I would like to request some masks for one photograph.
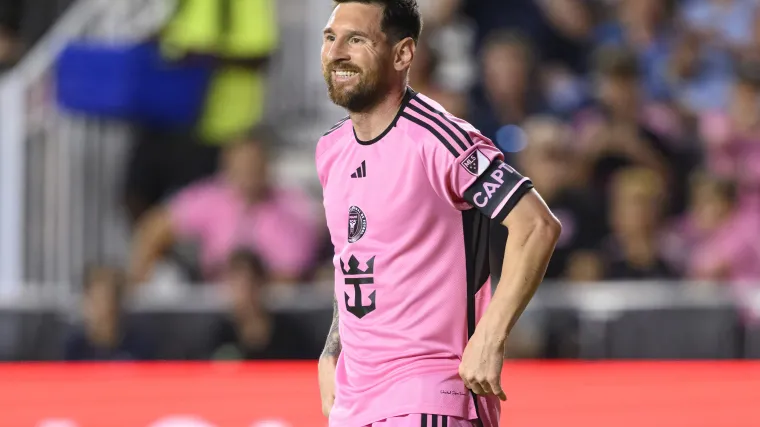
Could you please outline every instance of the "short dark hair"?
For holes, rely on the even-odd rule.
[[[416,44],[418,42],[422,31],[423,21],[416,0],[334,0],[335,5],[347,3],[375,4],[382,6],[384,10],[381,25],[383,31],[392,43],[396,43],[408,37],[413,39]]]
[[[716,192],[731,204],[735,204],[738,198],[738,185],[735,180],[701,169],[692,173],[690,177],[690,182],[693,187],[697,187],[704,186]]]
[[[518,30],[496,30],[487,34],[483,43],[483,51],[503,46],[513,47],[520,51],[529,69],[532,69],[535,64],[536,58],[533,52],[534,47],[530,39],[522,32]]]
[[[229,256],[228,265],[230,270],[239,271],[245,271],[264,282],[269,281],[269,273],[262,259],[258,255],[251,251],[246,249],[237,249]]]
[[[629,49],[619,47],[607,46],[603,46],[594,53],[594,68],[597,73],[606,77],[631,79],[631,80],[640,78],[640,71],[638,59],[635,53]]]
[[[267,155],[271,154],[273,147],[279,143],[278,136],[273,127],[266,123],[262,123],[256,125],[251,128],[239,133],[232,138],[233,143],[228,145],[230,147],[234,147],[244,145],[252,145],[262,150]]]
[[[740,62],[737,64],[735,74],[737,82],[743,84],[750,86],[754,89],[760,89],[760,62],[752,60]]]

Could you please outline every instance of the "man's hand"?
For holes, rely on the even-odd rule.
[[[478,395],[487,395],[492,394],[498,396],[500,400],[505,401],[506,395],[501,386],[501,374],[504,361],[505,341],[502,337],[494,337],[485,331],[485,324],[481,322],[464,350],[462,361],[459,367],[459,375],[463,380],[466,387]]]
[[[335,398],[335,376],[337,357],[329,356],[323,356],[319,359],[318,366],[318,378],[321,398],[322,410],[324,416],[328,417],[332,408]]]

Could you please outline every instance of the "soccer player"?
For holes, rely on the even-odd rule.
[[[560,232],[560,225],[527,179],[503,162],[503,155],[471,125],[449,114],[438,104],[406,85],[422,23],[415,0],[337,0],[323,35],[322,62],[330,99],[350,113],[321,137],[316,150],[316,165],[322,186],[327,221],[335,251],[335,295],[333,324],[318,368],[323,410],[331,427],[443,427],[498,426],[501,400],[507,399],[500,383],[505,346],[511,328],[524,310],[542,279]],[[492,299],[488,259],[489,224],[495,220],[510,229],[500,282]]]

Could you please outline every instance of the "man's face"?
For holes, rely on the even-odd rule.
[[[572,168],[575,153],[571,150],[566,138],[570,131],[562,124],[548,120],[538,119],[525,124],[525,129],[528,142],[524,150],[519,153],[519,162],[527,176],[529,176],[538,190],[549,193],[567,186],[571,180]]]
[[[261,304],[261,289],[263,286],[262,280],[247,268],[238,266],[228,270],[224,279],[228,287],[232,301],[231,311],[238,313],[243,313],[252,309],[258,309]]]
[[[703,231],[712,231],[719,227],[730,214],[732,210],[732,205],[730,200],[725,194],[721,194],[720,190],[714,185],[707,183],[702,183],[692,187],[692,202],[690,208],[697,228]]]
[[[637,80],[631,78],[612,76],[604,76],[599,79],[597,88],[600,101],[609,108],[616,112],[627,111],[632,109],[635,110],[638,108],[639,99],[637,93],[638,84]]]
[[[118,313],[118,301],[117,292],[112,283],[109,283],[107,278],[100,278],[95,279],[85,297],[85,318],[88,324],[93,327],[109,327],[113,325],[116,320]]]
[[[334,103],[352,112],[362,112],[376,104],[389,87],[390,77],[394,71],[393,66],[392,48],[381,28],[383,10],[382,6],[371,4],[347,3],[336,6],[324,31],[322,51],[321,55],[323,74],[328,87],[329,96]]]
[[[572,155],[566,148],[555,146],[543,146],[539,147],[530,147],[523,152],[521,156],[521,163],[525,168],[526,175],[530,177],[538,189],[546,188],[546,191],[562,188],[567,185],[571,170],[570,170]]]
[[[631,236],[641,234],[649,234],[658,226],[661,203],[658,198],[641,188],[619,188],[613,194],[612,200],[613,204],[611,212],[613,228],[623,236]]]
[[[225,172],[228,180],[235,188],[243,194],[254,198],[260,196],[265,191],[267,183],[267,161],[264,150],[254,143],[243,143],[231,146],[225,154]]]
[[[518,46],[507,44],[499,44],[501,45],[492,46],[484,52],[483,63],[483,69],[485,84],[491,95],[500,100],[507,99],[513,96],[518,95],[526,91],[527,87],[528,71],[528,65],[521,50]]]

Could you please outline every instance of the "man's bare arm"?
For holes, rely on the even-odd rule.
[[[337,358],[341,352],[342,348],[339,332],[339,312],[336,299],[334,295],[333,300],[333,314],[332,323],[328,334],[323,352],[321,357],[330,357]]]
[[[505,348],[508,336],[512,328],[532,298],[545,273],[546,268],[561,231],[561,225],[535,190],[530,190],[517,203],[502,222],[509,230],[502,276],[492,300],[465,349],[459,369],[459,374],[467,388],[480,395],[492,394],[504,401],[507,397],[501,385],[501,378]]]
[[[328,417],[334,403],[335,397],[335,374],[337,361],[342,349],[339,331],[339,312],[336,298],[333,296],[333,319],[323,352],[318,362],[318,377],[323,414]]]
[[[509,229],[501,279],[485,316],[490,319],[489,333],[495,334],[498,341],[505,340],[514,325],[529,303],[542,280],[561,231],[561,225],[535,190],[531,190],[521,199],[503,222]]]
[[[155,265],[174,242],[175,238],[169,212],[164,208],[160,207],[144,214],[137,226],[132,244],[132,250],[130,264],[130,278],[133,284],[140,284],[149,278]]]

